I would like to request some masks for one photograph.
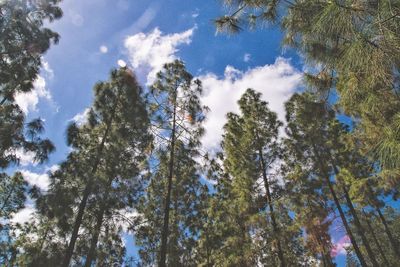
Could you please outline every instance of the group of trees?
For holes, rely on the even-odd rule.
[[[400,216],[396,201],[399,193],[400,161],[400,101],[399,92],[400,36],[400,3],[396,1],[314,1],[248,0],[226,1],[233,12],[216,20],[218,29],[238,32],[248,22],[252,27],[267,22],[281,24],[285,36],[284,43],[296,49],[303,55],[313,72],[305,74],[305,91],[294,94],[285,104],[286,122],[281,122],[256,90],[248,89],[238,101],[240,113],[227,113],[220,150],[211,155],[202,150],[201,139],[208,110],[201,102],[202,84],[186,70],[183,61],[167,62],[150,88],[142,89],[133,72],[126,67],[112,70],[109,80],[94,85],[94,99],[84,124],[71,123],[67,129],[67,142],[72,150],[56,171],[49,174],[51,183],[46,193],[26,183],[21,173],[10,175],[6,168],[19,163],[18,155],[24,152],[34,153],[36,161],[43,162],[54,149],[50,141],[39,136],[44,130],[41,119],[25,122],[24,114],[15,102],[16,94],[31,91],[40,68],[42,56],[53,42],[58,42],[58,35],[43,26],[44,21],[61,18],[57,0],[18,1],[0,2],[0,117],[0,228],[0,264],[6,266],[255,266],[335,266],[335,239],[343,235],[350,243],[346,248],[348,266],[396,266],[400,258]],[[30,221],[22,225],[14,224],[9,219],[23,207],[28,194],[37,208]],[[138,250],[139,260],[128,257],[125,236],[133,234]],[[347,115],[352,124],[338,120],[338,114]]]

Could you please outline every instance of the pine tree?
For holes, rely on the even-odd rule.
[[[329,94],[333,89],[339,96],[338,105],[345,114],[355,118],[356,126],[355,133],[362,146],[363,153],[381,164],[382,176],[387,184],[392,183],[394,179],[398,188],[398,178],[400,157],[400,137],[399,133],[400,121],[400,103],[398,82],[399,77],[400,25],[398,18],[400,11],[400,5],[398,1],[279,1],[274,0],[262,1],[248,1],[244,0],[234,1],[226,0],[225,3],[234,10],[231,14],[222,17],[216,20],[217,30],[236,32],[240,31],[246,23],[253,27],[268,22],[279,23],[285,33],[283,44],[296,48],[306,59],[307,64],[316,71],[305,75],[305,80],[322,95]]]
[[[147,129],[149,123],[141,89],[132,73],[126,67],[121,69],[112,71],[110,81],[98,83],[94,88],[95,94],[95,99],[85,124],[79,126],[73,123],[68,129],[68,143],[75,149],[70,154],[66,162],[61,164],[61,168],[51,176],[51,183],[49,191],[39,202],[39,209],[47,222],[55,224],[54,234],[61,234],[61,239],[68,239],[68,248],[62,247],[63,266],[69,266],[72,259],[77,263],[90,265],[97,257],[97,244],[100,239],[105,245],[109,240],[103,240],[104,235],[100,235],[104,225],[108,232],[108,236],[116,242],[122,244],[119,235],[121,228],[116,225],[121,219],[117,220],[115,216],[133,206],[134,199],[140,191],[140,167],[145,158],[144,150],[148,146],[150,138]],[[47,241],[50,248],[50,255],[53,244],[58,251],[60,245]],[[81,238],[86,238],[84,243]],[[74,255],[75,248],[77,253]]]
[[[35,1],[19,0],[15,1],[7,0],[0,3],[0,67],[1,71],[0,76],[0,168],[5,168],[14,163],[18,163],[19,159],[17,151],[21,150],[29,153],[34,153],[36,161],[41,162],[47,158],[47,154],[53,151],[54,147],[48,139],[42,140],[38,138],[38,134],[43,131],[43,123],[39,118],[25,125],[25,116],[15,101],[16,94],[30,92],[33,88],[33,83],[36,79],[41,65],[42,56],[49,48],[51,43],[57,43],[60,35],[43,26],[46,21],[52,21],[61,17],[63,11],[57,6],[60,0],[49,0]]]
[[[177,61],[165,64],[163,70],[158,73],[156,82],[151,86],[148,96],[148,103],[151,115],[155,146],[154,156],[150,161],[154,168],[147,190],[147,196],[143,198],[143,215],[146,223],[151,225],[151,229],[145,226],[139,229],[138,240],[143,246],[141,255],[142,261],[148,264],[154,264],[157,260],[159,266],[179,266],[183,264],[182,260],[187,260],[186,264],[191,265],[190,252],[193,247],[196,223],[193,221],[197,213],[202,187],[200,183],[200,178],[197,173],[198,165],[194,160],[199,154],[198,149],[200,144],[199,139],[203,132],[201,123],[204,119],[205,108],[201,106],[199,98],[202,90],[200,81],[194,80],[191,74],[186,71],[183,62]]]
[[[341,136],[344,132],[343,126],[334,118],[334,114],[323,102],[319,102],[315,97],[309,93],[305,93],[301,95],[295,94],[286,104],[288,127],[287,126],[288,142],[291,146],[286,149],[307,164],[304,166],[311,166],[311,173],[320,179],[324,183],[321,183],[330,193],[340,217],[352,244],[354,250],[362,266],[366,266],[366,262],[365,258],[361,252],[360,247],[350,226],[349,221],[340,202],[338,192],[342,192],[355,223],[355,229],[362,239],[362,244],[364,245],[373,264],[377,266],[375,257],[369,246],[368,240],[365,237],[363,229],[358,220],[358,218],[354,211],[354,207],[345,185],[339,181],[332,181],[332,175],[337,178],[338,172],[337,162],[332,162],[332,158],[338,158],[342,149],[343,144],[340,139]]]
[[[283,190],[276,180],[273,167],[280,154],[278,143],[278,134],[281,123],[277,119],[277,115],[268,109],[267,103],[261,100],[262,95],[249,88],[239,101],[241,115],[231,113],[227,115],[228,121],[225,125],[222,145],[223,161],[223,171],[218,179],[217,192],[210,199],[210,226],[212,230],[204,233],[202,239],[217,240],[219,246],[214,246],[212,260],[217,266],[253,266],[258,263],[285,266],[301,266],[305,261],[301,244],[298,239],[300,231],[294,225],[283,200]]]
[[[14,1],[8,0],[0,2],[0,27],[1,31],[0,38],[0,68],[2,71],[0,75],[0,106],[13,103],[16,94],[22,92],[27,92],[31,91],[33,87],[33,83],[37,76],[41,64],[42,56],[49,48],[52,43],[57,43],[60,35],[43,26],[46,21],[51,21],[58,19],[62,16],[62,12],[58,5],[61,0],[46,0],[36,1],[18,0]]]
[[[28,123],[25,122],[25,116],[15,101],[16,94],[30,92],[33,88],[33,83],[37,77],[41,64],[42,56],[49,48],[51,43],[57,43],[59,38],[58,34],[45,27],[43,22],[61,18],[62,12],[57,5],[59,0],[33,1],[20,0],[16,1],[7,0],[0,3],[0,130],[0,170],[14,165],[18,165],[20,160],[20,153],[31,153],[34,157],[34,161],[41,163],[47,160],[49,154],[55,149],[50,140],[41,138],[40,135],[43,131],[43,120],[35,119]],[[1,246],[10,247],[15,240],[9,235],[13,227],[7,221],[11,214],[24,207],[26,186],[20,173],[16,173],[12,177],[5,173],[0,173],[1,179],[1,189],[4,194],[0,216],[2,220]],[[2,247],[2,264],[8,265],[13,263],[3,261],[11,255]],[[17,250],[13,249],[12,258],[14,259]]]

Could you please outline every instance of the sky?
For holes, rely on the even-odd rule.
[[[281,45],[282,34],[278,27],[271,26],[253,31],[245,31],[237,35],[217,34],[212,20],[229,11],[222,5],[220,0],[161,0],[157,1],[143,0],[64,0],[61,5],[64,15],[61,19],[48,25],[53,30],[59,33],[61,37],[59,44],[52,46],[44,56],[42,70],[36,81],[34,90],[27,94],[18,95],[16,100],[29,119],[40,117],[45,121],[46,136],[56,145],[56,151],[45,164],[39,165],[32,163],[32,155],[20,152],[21,164],[18,168],[31,185],[36,185],[45,191],[49,183],[48,172],[54,170],[70,151],[66,144],[65,131],[68,123],[72,121],[83,122],[88,108],[93,100],[93,86],[96,82],[106,80],[113,68],[126,65],[134,70],[139,80],[144,87],[151,84],[163,64],[174,59],[180,59],[184,61],[189,72],[202,81],[204,90],[202,100],[210,109],[205,125],[206,133],[202,140],[205,149],[212,151],[218,149],[226,112],[238,112],[237,101],[247,88],[252,88],[262,93],[264,100],[268,101],[272,110],[278,113],[279,119],[284,120],[283,103],[295,92],[301,89],[301,78],[303,67],[301,57],[289,49],[283,49]],[[338,245],[334,253],[338,255],[337,260],[338,266],[344,266],[343,259],[344,248],[349,241],[337,231],[333,239]],[[28,201],[28,206],[14,217],[14,221],[23,221],[28,219],[34,208],[32,203]],[[126,235],[129,253],[135,253],[136,249],[131,236]]]

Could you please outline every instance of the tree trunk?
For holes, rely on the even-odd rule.
[[[358,245],[350,228],[347,221],[344,213],[342,209],[331,182],[328,176],[327,175],[325,179],[328,184],[328,186],[340,215],[342,221],[347,233],[349,237],[355,252],[360,262],[363,267],[367,267],[367,265]]]
[[[330,255],[330,247],[327,252],[326,247],[326,245],[325,245],[320,237],[321,236],[316,236],[317,240],[318,246],[319,247],[324,267],[335,267],[335,266]]]
[[[96,156],[96,160],[94,164],[86,185],[84,191],[82,199],[79,205],[78,212],[74,225],[73,230],[67,250],[65,256],[64,261],[62,265],[64,267],[68,267],[73,254],[75,244],[78,237],[79,228],[82,223],[84,211],[86,207],[87,201],[91,193],[93,180],[93,176],[96,174],[98,166],[100,163],[106,139],[110,130],[112,122],[114,118],[119,99],[119,95],[112,111],[110,120],[108,123],[100,144],[98,148]]]
[[[363,212],[365,219],[366,223],[368,227],[368,229],[372,236],[376,246],[379,252],[380,253],[385,264],[385,266],[390,266],[390,265],[386,257],[384,252],[383,251],[379,241],[374,231],[372,226],[371,225],[368,217],[364,210],[361,211]]]
[[[353,217],[355,226],[357,231],[360,236],[363,243],[366,249],[368,255],[371,261],[373,266],[378,267],[379,265],[373,252],[369,244],[369,242],[365,235],[365,231],[362,225],[361,224],[349,194],[345,184],[341,182],[339,182],[340,186],[344,193],[345,198],[347,205],[349,208],[350,212]],[[339,172],[335,164],[331,163],[334,169],[335,175],[338,175]]]
[[[263,157],[262,151],[263,150],[259,149],[259,154],[261,163],[263,179],[266,192],[266,197],[270,211],[271,221],[274,233],[276,237],[277,243],[278,252],[278,256],[280,263],[280,267],[285,267],[286,265],[282,248],[279,236],[279,230],[276,221],[274,209],[272,203],[272,199],[268,180],[265,163]]]
[[[109,178],[108,185],[107,189],[106,189],[104,197],[101,201],[102,201],[100,206],[99,215],[98,214],[94,233],[91,242],[88,254],[87,255],[84,267],[90,267],[92,263],[92,262],[95,258],[95,256],[98,240],[103,222],[106,205],[111,187],[113,179],[114,178]]]
[[[321,162],[321,158],[315,146],[313,146],[314,153],[317,158],[318,159],[316,159],[319,165],[320,170],[322,173],[326,182],[327,182],[329,190],[333,198],[335,204],[337,208],[343,224],[349,237],[355,252],[359,260],[362,267],[367,267],[366,261],[365,260],[357,243],[350,227],[348,223],[337,196],[329,177],[329,176],[322,163]]]
[[[91,242],[90,248],[88,254],[86,258],[85,265],[83,266],[87,267],[90,267],[92,263],[92,262],[95,258],[95,254],[97,246],[98,239],[101,229],[102,223],[103,225],[103,221],[105,210],[105,205],[104,202],[101,206],[99,214],[97,217],[96,226],[94,230],[94,233]]]
[[[375,208],[381,221],[384,226],[386,234],[388,237],[391,244],[391,246],[397,259],[399,259],[400,261],[400,251],[399,246],[397,241],[392,234],[391,230],[390,229],[384,216],[381,211],[377,206],[376,208]]]
[[[78,237],[78,233],[80,226],[82,223],[83,216],[87,201],[92,189],[91,181],[89,181],[85,188],[82,199],[79,206],[78,211],[77,217],[76,217],[72,233],[68,247],[65,256],[64,261],[62,266],[67,267],[68,267],[73,254],[75,244]]]
[[[174,164],[175,141],[176,121],[176,104],[174,102],[173,121],[172,129],[171,144],[170,152],[169,169],[167,192],[164,210],[164,218],[162,234],[161,245],[160,256],[159,267],[166,267],[166,261],[167,247],[168,239],[169,221],[170,201],[171,197],[172,183]],[[176,102],[176,98],[175,101]]]
[[[349,196],[347,189],[342,184],[342,189],[344,192],[346,201],[354,220],[354,221],[357,231],[361,238],[367,251],[367,253],[373,265],[374,266],[378,267],[379,265],[373,252],[369,244],[369,242],[365,235],[365,231],[360,222],[359,219],[352,202]]]

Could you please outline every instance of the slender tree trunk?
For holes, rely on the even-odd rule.
[[[350,227],[348,223],[344,212],[341,206],[338,198],[334,189],[331,181],[328,174],[323,165],[321,162],[321,158],[315,146],[313,146],[314,152],[317,159],[316,159],[319,165],[320,169],[324,176],[330,192],[333,198],[335,204],[337,208],[343,224],[349,237],[352,244],[354,250],[359,260],[362,267],[367,267],[366,261],[365,260],[357,243]]]
[[[384,262],[385,266],[390,266],[390,265],[387,258],[386,258],[385,254],[382,249],[381,245],[374,231],[372,226],[371,225],[368,217],[365,211],[363,209],[362,211],[364,215],[367,226],[370,233],[373,238],[373,239],[378,250],[381,255]]]
[[[98,166],[100,163],[106,139],[107,139],[111,126],[112,122],[114,118],[119,99],[119,95],[112,111],[110,120],[108,123],[100,144],[98,148],[96,156],[96,160],[89,175],[87,183],[84,190],[82,199],[79,205],[78,212],[77,216],[74,223],[73,230],[68,247],[67,248],[64,260],[62,266],[64,267],[68,267],[72,257],[76,241],[77,241],[79,229],[82,223],[84,211],[86,207],[87,201],[90,195],[92,190],[93,176],[96,174]]]
[[[172,187],[172,181],[173,175],[175,150],[176,120],[176,99],[175,97],[173,115],[173,120],[171,140],[170,156],[169,165],[169,170],[166,200],[165,200],[163,228],[162,232],[161,245],[160,256],[159,267],[166,267],[166,263],[167,245],[168,241],[169,219],[170,203]]]
[[[282,248],[279,235],[279,230],[278,226],[276,222],[275,214],[273,205],[272,204],[272,199],[271,195],[270,188],[266,171],[266,168],[263,156],[262,151],[263,150],[259,149],[259,154],[261,163],[263,179],[266,192],[266,197],[270,211],[271,221],[274,233],[276,237],[277,243],[278,252],[278,256],[280,263],[280,267],[285,267],[286,265]]]
[[[400,251],[399,246],[397,241],[392,234],[392,233],[389,227],[385,218],[380,209],[381,208],[376,207],[375,208],[382,223],[385,229],[385,232],[389,239],[391,246],[393,250],[394,254],[399,261],[400,259]]]
[[[83,266],[88,267],[90,267],[92,263],[92,262],[95,258],[95,254],[97,246],[97,244],[99,236],[103,222],[104,215],[105,211],[105,207],[106,208],[104,203],[102,203],[99,213],[97,217],[96,225],[95,227],[93,236],[91,241],[90,248],[88,254],[86,258],[85,265]]]
[[[360,262],[363,267],[367,267],[367,265],[358,245],[350,228],[347,221],[344,213],[342,209],[332,184],[328,176],[325,177],[326,181],[328,184],[328,186],[340,215],[342,221],[347,233],[349,237],[355,252]]]
[[[328,186],[340,215],[342,221],[347,233],[349,237],[355,252],[360,262],[363,267],[367,267],[367,265],[358,245],[350,228],[347,221],[344,213],[342,209],[332,184],[328,176],[325,177],[326,181],[328,184]]]
[[[345,184],[341,182],[339,182],[340,186],[342,189],[344,193],[345,199],[350,212],[353,217],[355,226],[357,231],[360,236],[363,243],[366,249],[368,255],[372,263],[372,265],[378,267],[379,265],[373,252],[369,244],[369,242],[365,235],[365,231],[362,225],[361,224],[349,194]],[[331,163],[334,169],[335,175],[336,175],[340,174],[335,164]]]
[[[14,185],[9,192],[5,200],[4,201],[4,202],[1,208],[0,209],[2,215],[3,213],[3,209],[7,206],[9,199],[14,191],[15,187]]]
[[[83,216],[87,201],[92,189],[91,181],[89,181],[89,182],[86,186],[83,195],[83,197],[79,205],[77,216],[75,220],[75,221],[72,233],[70,240],[65,256],[64,261],[62,266],[67,267],[68,267],[73,254],[75,244],[78,237],[78,233],[80,226],[82,223]]]
[[[41,240],[39,247],[39,251],[42,252],[44,245],[44,244],[47,239],[48,234],[50,229],[49,230],[49,225],[47,224],[46,226],[45,233],[42,239]]]
[[[352,214],[357,231],[361,238],[367,251],[367,253],[371,261],[373,266],[379,266],[378,261],[377,263],[376,258],[369,244],[369,242],[365,235],[365,231],[360,222],[357,214],[348,193],[347,189],[343,186],[342,185],[342,189],[344,192],[345,198],[351,214]]]
[[[318,247],[321,249],[321,255],[324,267],[333,267],[335,266],[333,263],[332,259],[330,255],[330,250],[326,251],[326,247],[323,243],[322,238],[321,240],[320,236],[316,236],[317,238]]]
[[[104,196],[101,203],[99,213],[97,217],[96,224],[91,242],[88,254],[87,255],[84,267],[90,267],[92,263],[92,262],[95,258],[95,254],[97,246],[98,240],[103,222],[104,218],[104,215],[106,207],[106,202],[107,202],[113,179],[111,177],[108,182],[108,185]]]
[[[384,227],[386,235],[387,235],[391,245],[391,247],[393,251],[396,258],[400,261],[400,250],[398,241],[395,239],[388,225],[386,220],[379,207],[376,203],[371,203],[371,201],[368,201],[369,205],[373,207],[376,211],[380,220],[382,223]],[[373,196],[375,196],[376,195],[371,185],[367,184],[368,186],[369,193]]]

